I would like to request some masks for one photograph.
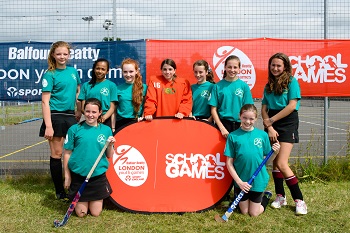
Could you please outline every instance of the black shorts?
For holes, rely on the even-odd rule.
[[[255,203],[261,203],[263,195],[263,192],[248,191],[250,192],[246,193],[245,193],[240,201],[245,201],[249,199],[251,201]],[[241,191],[241,189],[236,187],[234,187],[234,193],[238,195]]]
[[[277,121],[272,124],[273,128],[277,131],[279,135],[277,139],[278,139],[279,142],[298,143],[299,141],[298,129],[299,125],[298,111],[293,111],[292,113],[285,117]],[[277,114],[277,113],[282,110],[269,110],[268,113],[269,117],[271,117]],[[267,129],[264,130],[267,132]]]
[[[224,119],[220,119],[221,122],[229,133],[230,133],[236,130],[240,127],[241,123],[242,122],[237,122]]]
[[[116,127],[115,133],[116,133],[122,129],[126,126],[132,123],[136,123],[137,121],[137,119],[135,118],[123,118],[119,120],[116,120],[116,124],[115,129]]]
[[[62,112],[56,111],[52,110],[54,111],[51,111],[51,119],[52,125],[54,132],[54,137],[65,137],[69,128],[73,125],[77,123],[74,113],[74,111],[66,111]],[[39,136],[44,138],[46,127],[44,119],[40,128]]]
[[[109,197],[112,192],[112,190],[108,181],[105,173],[102,174],[102,175],[91,177],[85,187],[85,188],[81,194],[81,196],[79,200],[81,202],[85,202],[101,200],[106,198]],[[74,198],[77,192],[86,179],[86,177],[81,176],[73,172],[71,172],[71,183],[68,194],[68,198],[72,201]]]

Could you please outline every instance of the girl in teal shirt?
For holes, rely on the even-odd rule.
[[[296,206],[295,215],[303,215],[307,214],[307,207],[298,184],[298,180],[289,166],[288,161],[294,144],[299,142],[298,128],[299,124],[298,110],[300,105],[301,94],[298,82],[292,75],[292,66],[288,56],[282,53],[277,53],[269,58],[269,68],[268,82],[265,87],[264,92],[261,111],[265,128],[268,133],[271,142],[279,141],[281,144],[281,150],[273,162],[273,175],[275,186],[275,191],[277,195],[275,201],[270,205],[274,208],[280,208],[287,205],[286,197],[283,182],[285,181],[290,191]]]
[[[191,115],[196,119],[208,120],[206,121],[212,122],[211,109],[209,104],[208,106],[208,100],[211,94],[212,89],[214,85],[214,77],[212,71],[209,67],[209,64],[204,60],[197,60],[193,65],[193,69],[194,75],[198,81],[196,84],[191,85],[193,105],[192,106],[192,110]]]
[[[94,62],[91,75],[91,80],[83,84],[78,98],[81,102],[82,106],[86,105],[85,104],[85,100],[91,98],[96,98],[100,100],[102,105],[102,112],[101,121],[102,123],[111,127],[113,132],[115,129],[115,118],[114,114],[115,110],[115,102],[117,99],[117,87],[115,83],[105,78],[109,71],[109,61],[103,58],[99,58]],[[84,112],[84,109],[81,110]]]
[[[66,189],[69,189],[69,198],[72,200],[94,164],[103,147],[107,143],[109,144],[104,155],[101,159],[88,182],[75,208],[76,213],[79,217],[83,217],[90,211],[91,216],[97,216],[101,213],[103,205],[103,199],[107,198],[110,195],[111,191],[106,175],[109,163],[107,158],[111,157],[114,153],[113,144],[116,141],[112,135],[112,130],[106,125],[99,123],[102,113],[102,109],[101,102],[95,98],[90,98],[85,101],[84,110],[84,114],[85,120],[78,124],[71,126],[68,131],[64,145],[64,170],[65,178],[64,185]]]
[[[132,59],[128,58],[123,61],[121,66],[125,83],[117,86],[117,97],[116,120],[116,132],[126,125],[132,122],[137,122],[143,119],[143,113],[145,96],[147,91],[147,86],[142,83],[142,77],[139,66],[138,62]]]
[[[70,126],[77,123],[80,119],[81,115],[80,104],[77,105],[77,111],[75,111],[75,107],[80,88],[80,77],[75,67],[67,66],[69,59],[71,47],[69,43],[62,41],[57,41],[51,45],[48,57],[48,68],[43,77],[42,84],[42,105],[43,121],[40,129],[39,136],[47,139],[50,147],[50,172],[55,188],[57,199],[66,199],[66,194],[63,186],[62,171],[62,155],[64,138]]]
[[[264,196],[264,192],[269,180],[269,176],[265,165],[255,178],[251,186],[247,182],[254,173],[271,149],[270,143],[267,133],[262,130],[255,128],[254,125],[257,119],[257,110],[255,106],[251,104],[246,104],[240,109],[240,115],[241,124],[240,128],[230,133],[227,139],[224,154],[227,158],[226,163],[229,172],[234,180],[235,193],[240,193],[242,189],[246,193],[239,203],[241,213],[253,216],[257,216],[262,213],[265,209],[271,196],[271,192],[266,192]],[[278,142],[273,144],[274,155],[272,155],[272,159],[279,151],[280,146]]]
[[[215,123],[223,136],[223,137],[227,138],[228,134],[233,131],[239,128],[240,126],[239,112],[242,106],[246,104],[254,104],[250,89],[247,83],[239,79],[238,75],[240,71],[241,62],[239,58],[235,55],[231,55],[226,58],[225,62],[223,79],[217,83],[215,85],[212,90],[212,93],[208,103],[211,107],[211,113],[213,117]]]

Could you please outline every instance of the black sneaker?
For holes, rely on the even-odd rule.
[[[64,192],[60,192],[62,193],[57,193],[56,196],[57,200],[60,200],[65,202],[69,202],[69,199],[66,193]]]

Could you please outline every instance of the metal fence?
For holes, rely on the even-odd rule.
[[[191,40],[261,38],[318,39],[349,39],[350,18],[349,14],[350,2],[346,0],[311,0],[307,1],[297,0],[293,1],[263,0],[232,1],[228,0],[194,0],[190,1],[182,0],[166,1],[154,0],[150,1],[136,0],[118,0],[84,1],[80,0],[70,1],[66,0],[58,1],[28,0],[0,0],[1,5],[0,14],[0,41],[4,42],[23,41],[34,41],[51,42],[59,40],[64,40],[72,42],[81,41],[101,41],[106,37],[120,38],[122,40],[149,39],[186,39]]]
[[[211,40],[261,38],[302,39],[350,39],[350,0],[320,0],[300,1],[255,0],[239,1],[225,0],[161,1],[125,0],[81,1],[4,0],[0,0],[2,6],[0,10],[0,42],[34,41],[47,42],[62,40],[73,42],[150,39],[169,40]],[[49,150],[47,143],[37,136],[41,121],[41,103],[0,102],[0,161],[1,173],[24,169],[48,169]],[[302,98],[300,112],[300,143],[294,146],[292,157],[297,158],[311,156],[323,160],[326,152],[330,156],[343,156],[349,154],[349,98]],[[23,107],[20,113],[14,105]],[[260,99],[255,104],[260,108]],[[259,120],[259,127],[263,126]]]

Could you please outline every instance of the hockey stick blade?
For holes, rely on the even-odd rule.
[[[86,177],[84,182],[79,189],[75,196],[66,213],[62,221],[60,221],[56,219],[53,223],[56,228],[61,227],[66,225],[78,202],[80,198],[83,191],[84,191],[85,187],[94,171],[103,155],[109,144],[109,142],[106,142],[106,143],[98,156],[94,164]]]
[[[218,215],[216,215],[214,219],[218,222],[222,222],[223,223],[227,222],[229,218],[238,205],[240,201],[245,193],[244,191],[241,191],[235,199],[231,204],[230,206],[223,216],[221,217]],[[271,150],[261,163],[254,173],[250,179],[249,178],[248,184],[251,185],[255,178],[272,155],[274,152],[275,151]]]

